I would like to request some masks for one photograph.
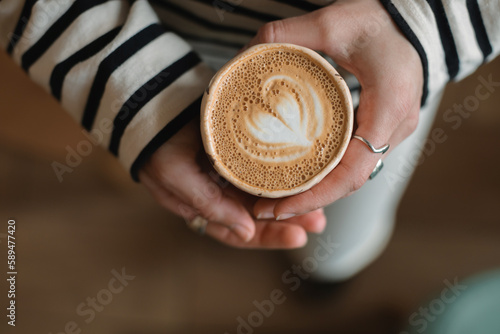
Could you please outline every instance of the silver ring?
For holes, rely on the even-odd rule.
[[[391,145],[387,144],[380,148],[375,148],[369,141],[362,137],[354,134],[353,138],[355,138],[365,143],[372,152],[378,154],[383,154],[387,152],[389,150],[390,146]],[[371,181],[382,169],[384,165],[382,159],[379,159],[375,167],[369,177]]]
[[[187,221],[187,226],[192,230],[197,233],[204,236],[208,222],[204,217],[198,215],[192,220],[188,222]]]
[[[375,167],[369,177],[370,180],[372,180],[382,169],[384,165],[382,159],[379,159]]]
[[[387,144],[382,147],[378,149],[373,146],[368,140],[360,136],[356,135],[355,135],[352,137],[361,141],[367,145],[370,150],[374,153],[379,154],[377,153],[383,154],[387,152],[389,150],[390,146],[391,145]]]

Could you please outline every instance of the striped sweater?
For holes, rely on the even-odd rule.
[[[37,83],[58,99],[64,108],[88,131],[102,133],[100,143],[116,156],[136,180],[138,171],[151,154],[185,124],[199,113],[201,96],[222,58],[229,58],[252,38],[265,22],[304,14],[330,4],[335,0],[114,0],[0,0],[0,44],[27,73]],[[380,0],[420,55],[424,71],[424,104],[426,99],[441,90],[448,81],[463,78],[500,52],[500,0]]]

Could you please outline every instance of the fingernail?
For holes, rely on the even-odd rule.
[[[274,213],[272,212],[262,212],[258,214],[257,219],[270,219],[274,218]]]
[[[249,242],[252,238],[253,236],[250,230],[246,227],[242,225],[238,224],[233,224],[235,225],[231,225],[230,229],[239,237],[245,242]]]
[[[285,220],[296,216],[295,214],[291,214],[287,213],[288,214],[282,214],[278,216],[276,220]]]

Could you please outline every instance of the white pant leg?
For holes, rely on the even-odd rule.
[[[324,240],[331,240],[337,245],[333,254],[326,259],[318,260],[318,268],[311,272],[312,277],[319,281],[340,281],[348,279],[363,269],[379,256],[388,243],[394,227],[396,210],[416,165],[416,161],[433,123],[441,97],[441,93],[433,101],[429,101],[421,111],[419,123],[415,132],[389,154],[384,160],[384,168],[373,180],[369,180],[359,191],[347,198],[342,199],[325,208],[325,212],[327,219],[327,226],[323,234],[320,238]],[[300,263],[309,256],[315,257],[314,250],[318,248],[317,237],[311,236],[310,240],[304,248],[290,252],[290,256],[295,263]]]

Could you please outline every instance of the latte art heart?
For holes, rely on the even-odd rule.
[[[347,88],[336,71],[317,54],[299,47],[282,44],[276,46],[272,44],[251,49],[223,68],[218,74],[203,102],[202,127],[205,148],[217,171],[240,188],[262,196],[273,197],[300,191],[321,179],[339,162],[347,146],[352,128],[352,104]]]
[[[243,107],[247,109],[248,113],[245,120],[246,132],[250,140],[246,143],[237,135],[240,148],[244,148],[255,159],[264,161],[287,162],[301,157],[309,152],[314,145],[315,139],[320,136],[322,131],[324,114],[327,107],[322,102],[311,85],[283,75],[272,75],[262,84],[262,101],[258,101],[261,105],[243,102]],[[249,150],[248,147],[255,148]]]

